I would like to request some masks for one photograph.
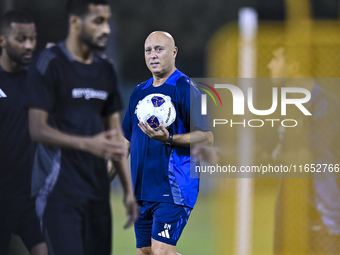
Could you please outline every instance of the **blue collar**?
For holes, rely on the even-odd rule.
[[[168,77],[168,79],[162,84],[167,84],[169,85],[176,86],[176,84],[179,78],[183,76],[185,76],[185,74],[184,74],[177,69]],[[141,89],[143,90],[149,87],[153,84],[154,79],[152,78],[151,78],[147,81],[146,85]]]

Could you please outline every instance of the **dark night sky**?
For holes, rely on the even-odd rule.
[[[122,1],[111,0],[114,24],[113,30],[114,38],[111,42],[114,46],[115,54],[111,54],[119,71],[120,79],[131,82],[140,82],[150,77],[144,62],[143,50],[144,40],[149,33],[155,30],[162,30],[170,32],[174,37],[179,50],[177,61],[177,67],[191,77],[204,77],[205,63],[205,50],[210,37],[220,28],[231,21],[237,20],[238,8],[245,6],[254,7],[258,12],[259,20],[283,20],[285,16],[285,6],[283,0],[216,0],[209,1],[189,0],[175,0],[171,1],[159,0],[140,1],[136,0]],[[65,38],[67,28],[65,15],[63,14],[64,0],[13,0],[15,8],[29,11],[34,17],[37,23],[39,38],[38,50],[42,48],[47,41],[59,41]],[[317,19],[326,18],[336,19],[339,15],[339,0],[311,0],[313,17]]]

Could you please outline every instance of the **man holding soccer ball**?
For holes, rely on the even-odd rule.
[[[175,60],[178,51],[172,36],[166,32],[157,31],[150,34],[145,41],[145,61],[153,77],[137,86],[131,95],[128,109],[123,122],[123,128],[126,139],[130,142],[131,164],[131,169],[135,195],[140,207],[140,214],[135,226],[136,245],[138,255],[159,254],[175,255],[177,242],[186,224],[197,199],[199,180],[192,170],[196,163],[194,158],[190,156],[190,145],[196,143],[213,144],[213,137],[207,117],[200,114],[201,98],[197,85],[189,78],[175,67]],[[155,123],[149,119],[140,121],[137,116],[137,105],[152,93],[157,102],[152,102],[158,105],[162,98],[170,97],[176,112],[176,117],[174,122],[166,128],[160,123],[155,130],[151,126]]]

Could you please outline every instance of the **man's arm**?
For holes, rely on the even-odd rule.
[[[123,188],[124,194],[124,203],[127,210],[128,220],[124,227],[125,228],[129,227],[137,220],[139,212],[138,211],[138,207],[135,200],[132,185],[131,179],[126,158],[120,158],[112,161],[115,168],[120,179],[121,184]],[[116,130],[116,134],[112,138],[121,143],[127,145],[126,140],[123,135],[121,128],[120,119],[119,113],[113,113],[107,120],[107,128]]]
[[[113,163],[110,159],[108,162],[107,168],[108,166],[108,173],[110,182],[112,182],[114,180],[118,173],[116,169],[113,165]],[[130,142],[126,139],[124,138],[127,149],[127,157],[129,156],[130,152]]]
[[[203,143],[208,145],[212,145],[214,140],[213,133],[210,131],[203,131],[197,130],[192,132],[183,134],[175,134],[172,139],[171,144],[186,147],[190,147],[190,145],[198,143]],[[168,130],[161,125],[160,126],[160,130],[156,131],[150,127],[147,123],[143,124],[141,121],[138,125],[143,132],[151,138],[163,143],[164,143],[169,141],[169,134]]]
[[[115,141],[110,140],[118,131],[112,130],[103,132],[91,137],[85,137],[67,134],[55,129],[48,125],[47,121],[48,115],[46,111],[38,109],[29,109],[29,125],[30,133],[32,140],[37,142],[51,144],[59,146],[71,148],[89,152],[97,156],[104,158],[112,159],[119,158],[123,158],[126,154],[124,147],[121,142]]]

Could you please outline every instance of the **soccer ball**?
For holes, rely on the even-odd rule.
[[[150,94],[143,99],[139,101],[137,105],[135,113],[136,113],[138,120],[144,123],[147,122],[151,128],[158,129],[160,124],[161,124],[166,128],[170,126],[174,122],[176,118],[176,112],[174,106],[171,101],[171,97],[161,94]]]

